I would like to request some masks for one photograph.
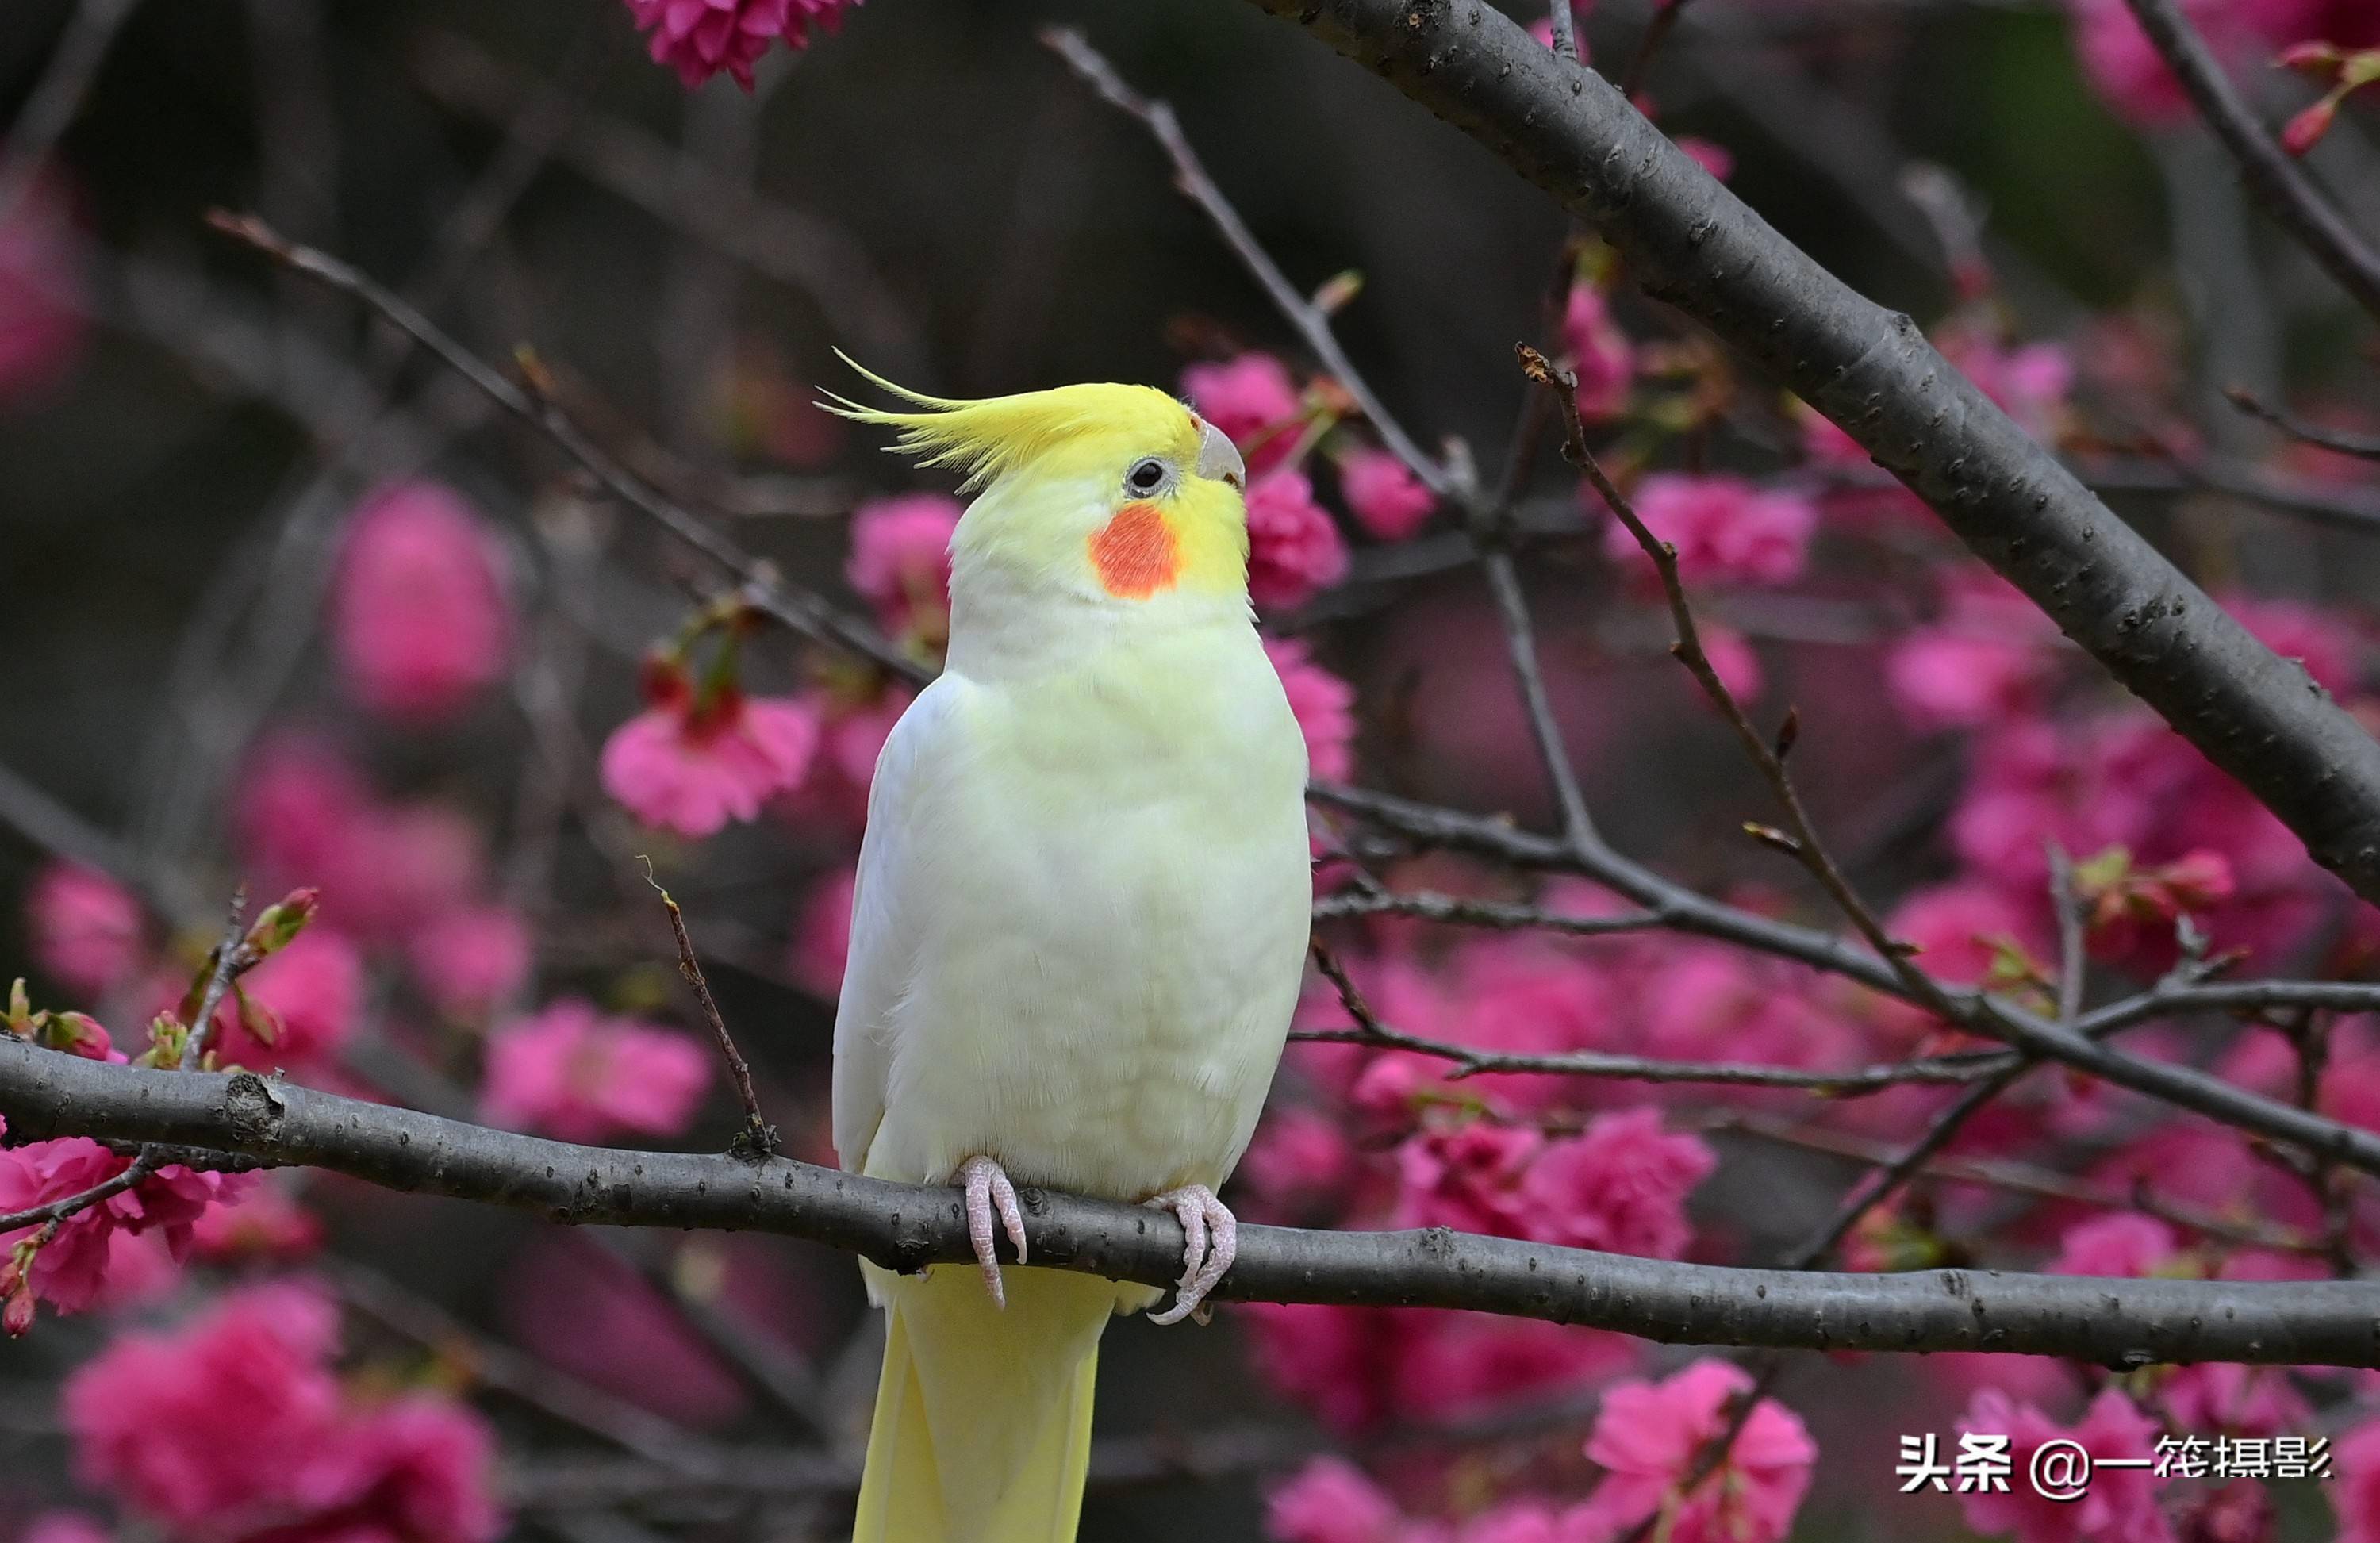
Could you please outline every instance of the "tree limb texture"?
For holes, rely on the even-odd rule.
[[[2380,745],[2293,664],[2276,657],[2095,496],[1933,348],[1912,319],[1875,305],[1828,273],[1684,154],[1599,75],[1546,48],[1484,0],[1250,0],[1379,73],[1404,93],[1468,134],[1598,230],[1622,253],[1648,293],[1704,322],[1833,420],[1932,507],[1972,550],[2036,602],[2072,638],[2289,824],[2314,857],[2367,899],[2380,901]]]
[[[1872,1275],[1749,1270],[1637,1258],[1448,1232],[1342,1233],[1248,1225],[1221,1295],[1280,1302],[1468,1308],[1609,1330],[1670,1343],[1834,1350],[1992,1351],[2068,1356],[2116,1367],[2209,1360],[2380,1367],[2380,1283],[2109,1280],[1958,1270]],[[761,1231],[810,1239],[902,1270],[972,1258],[957,1191],[897,1185],[786,1160],[617,1150],[544,1140],[329,1094],[251,1075],[166,1072],[101,1063],[0,1037],[0,1108],[16,1140],[67,1135],[201,1147],[273,1163],[323,1167],[393,1188],[516,1207],[561,1222]],[[1180,1271],[1180,1224],[1159,1210],[1026,1189],[1034,1261],[1161,1287]]]

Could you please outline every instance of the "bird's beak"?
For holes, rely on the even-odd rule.
[[[1195,469],[1201,478],[1222,480],[1244,493],[1246,484],[1246,471],[1242,456],[1230,439],[1212,424],[1201,419],[1202,437]]]

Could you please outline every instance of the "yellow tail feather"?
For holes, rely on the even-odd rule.
[[[1074,1543],[1088,1457],[1098,1340],[1119,1301],[1115,1283],[1076,1273],[1013,1267],[1005,1271],[1007,1308],[993,1307],[972,1267],[941,1266],[915,1278],[868,1270],[872,1289],[889,1310],[888,1337],[856,1523],[855,1543]]]

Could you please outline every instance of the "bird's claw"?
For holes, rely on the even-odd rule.
[[[1208,1186],[1192,1185],[1160,1194],[1145,1202],[1149,1206],[1172,1211],[1185,1233],[1184,1271],[1179,1282],[1175,1305],[1162,1313],[1151,1313],[1150,1322],[1170,1326],[1196,1314],[1201,1323],[1208,1320],[1203,1300],[1226,1273],[1237,1256],[1236,1219]]]
[[[1023,1216],[1015,1187],[998,1162],[988,1156],[977,1156],[963,1163],[954,1176],[965,1189],[965,1213],[974,1254],[983,1274],[987,1293],[998,1307],[1005,1307],[1004,1287],[995,1248],[992,1217],[996,1207],[1003,1232],[1014,1248],[1018,1264],[1026,1261],[1027,1251]]]

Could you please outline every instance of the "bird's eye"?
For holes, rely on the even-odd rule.
[[[1170,469],[1164,461],[1149,456],[1135,463],[1125,475],[1126,487],[1134,493],[1147,495],[1156,492],[1168,480]]]

